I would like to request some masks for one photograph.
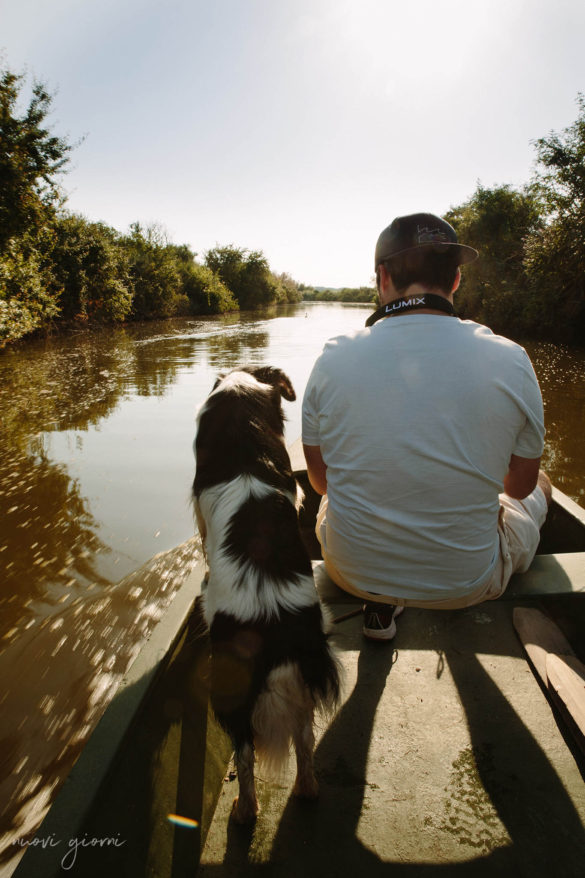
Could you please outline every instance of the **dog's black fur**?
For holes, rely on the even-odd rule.
[[[312,579],[312,565],[300,535],[296,505],[297,487],[284,441],[284,420],[281,397],[291,401],[296,397],[289,378],[279,369],[246,367],[219,378],[199,415],[195,445],[196,469],[193,491],[199,526],[208,556],[209,576],[202,602],[212,641],[212,707],[233,741],[241,791],[234,808],[234,817],[242,822],[255,818],[258,810],[253,777],[254,753],[258,749],[268,762],[277,763],[288,751],[291,736],[295,745],[298,769],[295,793],[313,798],[318,791],[312,765],[314,708],[332,708],[339,695],[338,666],[330,650],[321,607]]]

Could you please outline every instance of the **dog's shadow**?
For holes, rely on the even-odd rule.
[[[230,821],[227,833],[227,843],[222,874],[246,874],[259,869],[272,872],[289,861],[291,849],[298,852],[308,844],[311,850],[311,871],[316,867],[314,852],[321,851],[324,859],[322,875],[330,876],[332,839],[343,837],[356,843],[355,834],[368,784],[366,777],[368,754],[376,711],[397,653],[391,648],[361,642],[361,633],[356,636],[352,633],[348,641],[347,635],[340,638],[342,649],[360,649],[354,688],[321,739],[315,751],[315,769],[321,787],[318,801],[309,802],[290,797],[281,818],[272,846],[269,865],[251,863],[249,857],[251,846],[265,858],[264,844],[270,844],[271,838],[261,839],[261,818],[255,827],[242,827]],[[347,735],[352,739],[351,757],[347,753]]]
[[[323,852],[323,875],[330,874],[325,870],[331,867],[332,860],[344,866],[344,874],[353,874],[349,863],[339,849],[332,853],[332,840],[344,839],[343,848],[352,849],[356,843],[356,831],[364,804],[364,797],[370,785],[367,779],[368,757],[376,712],[398,653],[389,645],[371,644],[363,641],[360,631],[356,645],[360,649],[354,688],[318,744],[315,754],[316,774],[320,784],[320,796],[317,802],[308,804],[291,797],[284,812],[272,847],[271,862],[275,863],[308,843],[312,850]],[[352,739],[348,749],[348,737]]]

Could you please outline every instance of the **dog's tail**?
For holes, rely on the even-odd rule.
[[[259,698],[252,716],[252,724],[256,754],[262,770],[273,776],[278,774],[286,764],[295,736],[302,736],[308,725],[312,728],[315,709],[329,711],[333,709],[337,700],[339,689],[339,678],[335,672],[333,684],[326,692],[315,691],[305,682],[299,665],[295,662],[287,662],[272,670],[268,678],[266,688]]]

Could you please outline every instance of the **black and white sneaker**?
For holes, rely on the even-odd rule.
[[[363,633],[366,638],[373,640],[390,640],[394,638],[397,631],[395,618],[403,612],[404,607],[395,605],[379,603],[368,603],[364,605],[364,616]]]

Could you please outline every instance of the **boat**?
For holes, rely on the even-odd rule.
[[[399,619],[397,636],[391,644],[372,644],[362,639],[359,601],[338,589],[326,575],[313,532],[319,499],[309,484],[299,441],[291,449],[293,468],[306,496],[300,524],[313,560],[317,587],[333,618],[332,635],[345,675],[343,704],[333,718],[319,722],[315,764],[322,791],[317,803],[301,803],[290,797],[292,774],[258,780],[261,813],[253,828],[236,827],[228,818],[235,790],[230,744],[209,710],[207,678],[208,642],[198,602],[204,562],[196,563],[166,614],[131,667],[14,871],[16,878],[60,877],[66,867],[79,876],[231,876],[261,871],[280,876],[369,874],[582,876],[585,859],[585,759],[573,735],[529,661],[513,623],[513,610],[538,607],[558,626],[580,660],[585,661],[585,510],[556,488],[537,556],[527,574],[515,575],[502,599],[458,611],[407,610]]]

